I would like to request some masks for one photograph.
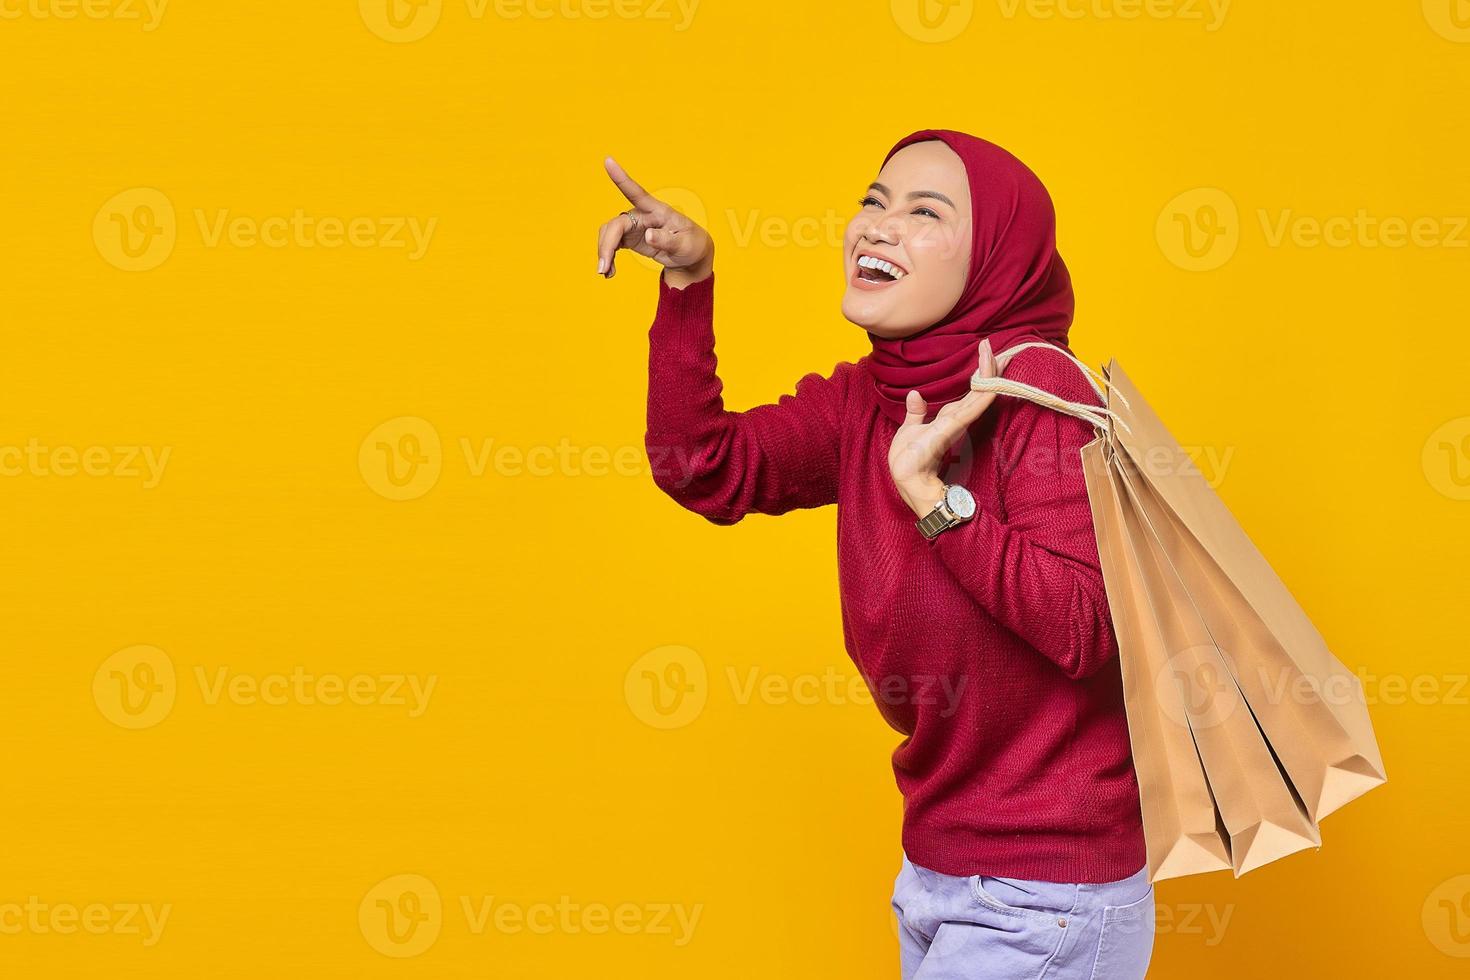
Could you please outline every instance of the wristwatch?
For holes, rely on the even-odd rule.
[[[945,485],[943,498],[930,513],[915,523],[926,539],[932,540],[945,530],[972,518],[977,510],[973,495],[964,487],[957,484]]]

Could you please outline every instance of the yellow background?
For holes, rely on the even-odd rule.
[[[654,488],[642,455],[646,344],[656,277],[624,253],[613,281],[595,276],[594,231],[623,205],[600,169],[604,153],[706,220],[718,244],[720,356],[732,408],[767,401],[867,344],[840,316],[839,230],[893,140],[928,125],[971,130],[1020,154],[1052,189],[1080,304],[1074,347],[1093,364],[1116,355],[1185,445],[1216,455],[1219,490],[1347,664],[1364,674],[1390,782],[1323,822],[1324,844],[1238,879],[1222,874],[1161,882],[1153,977],[1459,975],[1470,949],[1463,556],[1470,550],[1470,341],[1466,329],[1470,10],[1458,3],[1230,3],[1223,19],[1193,0],[1140,9],[1120,0],[1043,4],[893,1],[811,4],[703,0],[689,18],[669,1],[400,4],[396,28],[380,2],[171,2],[154,23],[140,0],[0,0],[0,81],[5,89],[0,194],[0,447],[94,450],[92,471],[67,476],[67,452],[6,470],[0,608],[10,680],[0,688],[4,764],[0,904],[170,908],[155,943],[134,929],[0,928],[0,974],[9,977],[896,977],[889,893],[898,866],[900,803],[887,762],[897,737],[854,692],[839,627],[832,509],[717,528],[679,509]],[[250,683],[300,674],[380,685],[367,704],[269,703],[212,688],[221,671]],[[257,223],[297,213],[372,226],[358,244],[209,235],[222,213]],[[1366,231],[1314,245],[1309,224],[1362,212],[1432,232],[1397,247]],[[697,690],[673,722],[638,692],[673,659]],[[402,943],[374,932],[382,906],[417,888],[421,933]],[[532,914],[560,903],[577,914],[535,931],[466,916],[489,902]],[[394,218],[436,222],[424,254],[376,243]],[[147,678],[154,666],[154,719],[118,706],[116,682]],[[391,702],[393,674],[436,683],[422,712]],[[170,452],[160,478],[149,483],[116,447]],[[653,921],[661,904],[700,915],[690,935]],[[160,233],[123,253],[116,216]]]

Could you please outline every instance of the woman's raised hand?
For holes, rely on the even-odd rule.
[[[598,237],[598,273],[609,279],[615,274],[615,255],[618,249],[625,248],[654,259],[668,270],[664,278],[678,289],[708,277],[713,268],[713,241],[706,231],[687,217],[652,196],[631,178],[610,156],[603,161],[608,174],[631,205],[630,211],[619,214],[601,226]]]
[[[940,464],[946,453],[980,417],[996,398],[996,393],[972,390],[959,400],[944,405],[930,423],[923,422],[928,406],[918,391],[909,391],[906,401],[906,416],[892,440],[888,456],[891,477],[903,501],[921,518],[930,512],[944,495],[944,482],[939,475]],[[982,377],[996,377],[999,371],[987,337],[979,346],[979,372]]]

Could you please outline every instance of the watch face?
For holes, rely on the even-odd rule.
[[[961,519],[970,519],[976,511],[976,504],[970,492],[962,486],[953,485],[947,488],[945,499],[946,505],[951,512]]]

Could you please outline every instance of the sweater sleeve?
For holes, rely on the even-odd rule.
[[[959,581],[1000,622],[1077,681],[1095,674],[1118,653],[1101,571],[1093,522],[1079,450],[1097,434],[1089,423],[1021,399],[1001,395],[995,407],[1006,404],[996,455],[1003,515],[980,509],[972,520],[940,534],[930,545]],[[1044,351],[1031,351],[1017,357],[1006,376],[1048,390],[1070,400],[1098,404],[1094,393],[1075,367]]]
[[[717,524],[733,524],[751,512],[775,514],[837,502],[839,423],[847,376],[840,365],[830,378],[812,372],[798,381],[794,395],[781,395],[778,401],[741,412],[725,410],[714,348],[713,309],[714,274],[681,290],[669,285],[660,274],[658,309],[650,331],[646,445],[656,485],[682,506]]]

